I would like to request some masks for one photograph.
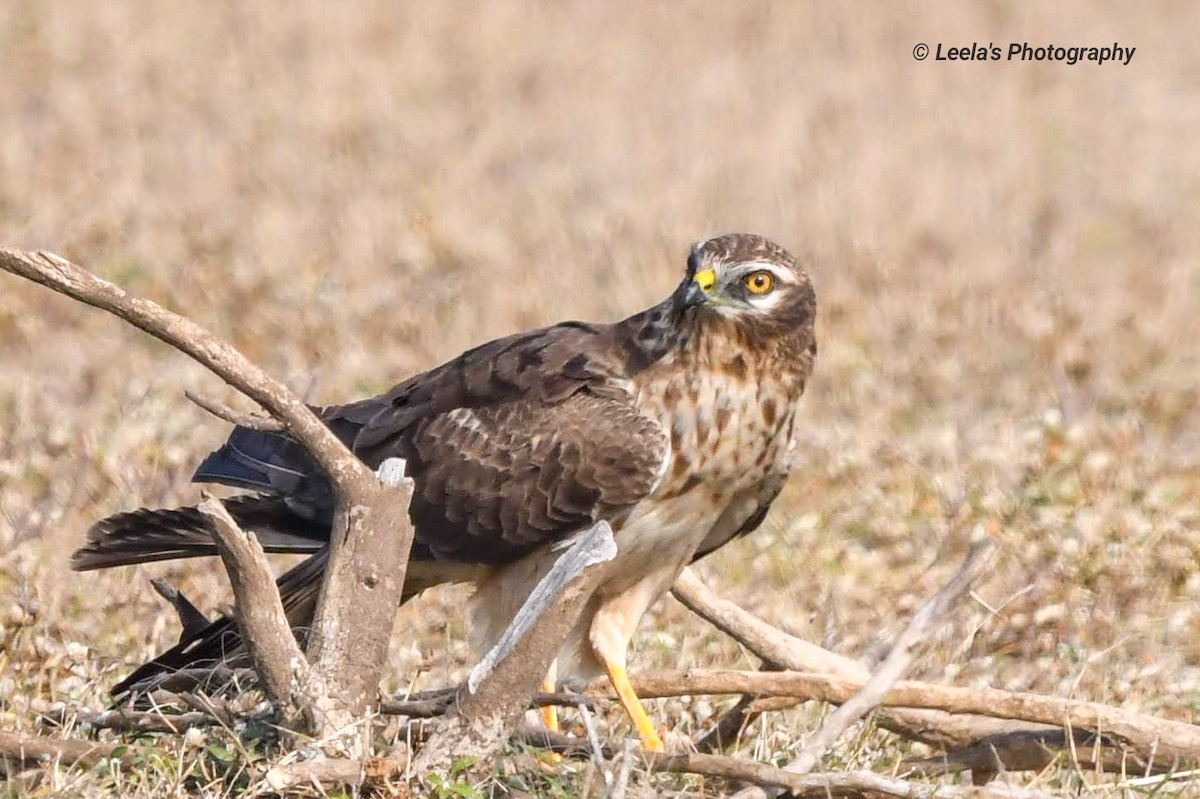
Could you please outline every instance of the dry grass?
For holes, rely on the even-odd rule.
[[[1003,544],[1002,566],[921,668],[924,677],[1093,698],[1191,720],[1200,694],[1200,401],[1200,148],[1200,55],[1185,34],[1200,27],[1200,8],[1069,1],[1039,9],[998,1],[946,5],[516,4],[414,6],[182,2],[162,4],[13,1],[0,5],[0,243],[53,249],[207,324],[275,373],[329,401],[370,393],[490,337],[564,318],[612,319],[659,299],[678,279],[689,242],[728,229],[766,232],[810,260],[821,303],[819,368],[804,404],[803,465],[764,532],[708,560],[703,573],[721,590],[781,625],[855,654],[879,644],[954,567],[970,530],[981,524]],[[65,562],[89,521],[124,508],[194,501],[189,469],[225,432],[182,399],[184,387],[213,387],[197,367],[104,316],[7,277],[0,281],[0,725],[26,727],[47,702],[101,703],[105,685],[173,638],[172,625],[146,580],[164,573],[212,606],[226,599],[216,562],[71,576]],[[459,594],[445,590],[403,612],[393,660],[396,684],[442,685],[465,664]],[[140,789],[142,794],[199,790],[220,759],[172,742],[143,774],[107,776],[62,772],[8,788],[44,796]],[[913,44],[1021,41],[1136,45],[1130,66],[914,62]],[[667,599],[637,641],[637,665],[741,664],[746,658]],[[785,759],[816,710],[771,717],[744,744],[748,754]],[[840,747],[827,765],[883,768],[904,749],[885,737],[865,735]],[[1106,796],[1114,789],[1068,764],[1028,783]],[[689,734],[716,702],[658,702],[657,719]],[[656,778],[640,784],[711,794],[718,786]],[[537,792],[571,791],[569,777],[538,779]],[[210,791],[231,793],[238,783],[217,767]]]

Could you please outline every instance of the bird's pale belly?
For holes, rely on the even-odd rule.
[[[640,504],[615,532],[618,550],[611,576],[599,590],[602,595],[611,595],[623,591],[655,567],[677,563],[676,573],[688,562],[730,504],[733,497],[705,486],[698,486],[684,494],[651,499]]]
[[[613,531],[619,551],[607,568],[607,575],[571,633],[564,640],[558,658],[559,677],[588,680],[601,675],[590,644],[594,616],[604,606],[628,618],[621,625],[631,631],[651,604],[668,589],[702,544],[716,538],[727,541],[757,508],[757,491],[744,489],[732,497],[699,485],[687,493],[643,503]],[[546,573],[560,553],[542,551],[501,569],[480,585],[472,603],[471,644],[477,655],[488,651],[512,619],[528,591]]]

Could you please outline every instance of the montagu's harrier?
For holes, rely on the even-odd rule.
[[[404,596],[442,582],[467,581],[477,585],[471,619],[472,642],[477,652],[488,651],[554,558],[554,544],[602,519],[612,525],[618,550],[591,602],[557,654],[557,675],[585,679],[606,672],[647,749],[661,750],[661,742],[626,677],[626,648],[641,618],[687,563],[758,527],[791,469],[796,409],[816,359],[814,290],[805,271],[786,250],[760,236],[736,234],[713,238],[692,248],[684,281],[667,299],[616,324],[568,322],[486,343],[377,397],[317,410],[329,427],[372,468],[391,457],[403,458],[416,487],[410,512],[415,532]],[[329,481],[303,449],[285,435],[239,428],[199,466],[194,479],[255,491],[225,501],[230,513],[270,551],[316,553],[278,580],[290,620],[304,628],[313,616],[333,509]],[[205,522],[194,508],[126,512],[95,524],[71,564],[83,570],[215,553]],[[120,696],[159,673],[229,656],[238,648],[236,625],[226,618],[186,635],[180,645],[145,665],[113,689]]]

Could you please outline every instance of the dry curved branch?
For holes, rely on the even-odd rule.
[[[805,671],[835,673],[845,677],[867,679],[870,670],[858,661],[832,652],[804,640],[788,634],[761,620],[735,603],[716,594],[688,567],[683,570],[672,587],[672,594],[687,608],[740,643],[765,662],[780,668]]]
[[[379,705],[378,712],[383,715],[406,716],[410,718],[433,718],[444,715],[453,707],[458,689],[449,689],[432,693],[435,695],[412,698],[386,700]],[[590,710],[596,706],[593,699],[579,694],[538,692],[527,706],[530,710],[548,706],[577,708],[581,705]]]
[[[195,322],[165,309],[153,302],[130,294],[119,287],[88,272],[72,262],[45,251],[27,252],[0,247],[0,268],[115,315],[195,359],[279,419],[310,452],[335,483],[346,473],[357,470],[370,474],[369,470],[356,459],[344,457],[345,449],[337,438],[311,411],[284,386],[271,378],[242,354]]]
[[[865,795],[895,797],[905,799],[1052,799],[1049,795],[1039,791],[1004,785],[985,788],[916,783],[866,771],[827,772],[802,774],[753,761],[741,760],[725,756],[697,754],[661,754],[643,753],[650,770],[711,776],[749,783],[762,788],[782,789],[793,797],[817,799],[842,796],[856,797]]]
[[[306,449],[333,484],[338,507],[332,526],[329,560],[306,653],[320,679],[320,690],[303,697],[310,733],[328,739],[351,729],[374,700],[403,584],[412,534],[407,512],[411,494],[411,482],[383,486],[370,469],[347,449],[306,404],[235,349],[194,322],[124,290],[51,253],[0,249],[0,269],[49,287],[76,300],[110,312],[198,361],[266,410]],[[350,737],[352,751],[361,749],[365,741]]]
[[[983,739],[973,745],[932,757],[906,760],[901,765],[912,773],[929,776],[971,771],[974,783],[981,784],[1000,772],[1041,771],[1066,752],[1070,752],[1073,760],[1082,769],[1095,769],[1108,774],[1142,773],[1161,774],[1176,770],[1176,764],[1165,761],[1150,763],[1140,762],[1134,754],[1104,743],[1102,737],[1088,731],[1053,729],[1010,734]]]

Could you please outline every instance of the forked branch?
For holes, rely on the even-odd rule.
[[[335,738],[354,725],[376,696],[395,611],[398,607],[412,534],[407,512],[412,486],[396,479],[383,486],[374,473],[347,449],[306,404],[235,349],[194,322],[134,295],[51,253],[0,249],[0,268],[111,313],[197,360],[261,407],[307,450],[332,483],[338,507],[332,525],[329,561],[308,646],[308,657],[320,678],[302,699],[311,734]],[[255,569],[251,559],[231,554],[226,562],[239,563],[248,574]],[[270,670],[279,674],[292,671],[291,664],[277,664]],[[253,608],[241,608],[243,618],[258,612]]]

